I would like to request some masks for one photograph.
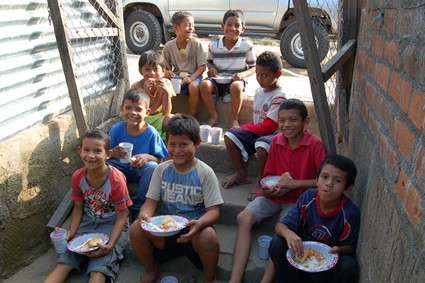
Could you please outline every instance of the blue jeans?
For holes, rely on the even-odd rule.
[[[129,163],[122,163],[117,159],[113,158],[108,160],[107,159],[107,163],[121,171],[126,177],[128,182],[133,182],[138,183],[138,194],[132,197],[133,204],[130,209],[138,211],[141,207],[145,201],[151,178],[154,170],[158,165],[155,161],[149,161],[142,167],[138,169]]]
[[[358,281],[358,273],[359,273],[357,261],[353,256],[347,255],[339,255],[340,257],[336,265],[329,270],[316,273],[310,273],[299,270],[291,265],[286,258],[286,254],[288,247],[285,239],[279,236],[275,235],[272,240],[269,249],[270,258],[273,262],[276,274],[276,282],[280,283],[285,282],[291,282],[295,283],[299,282],[330,283],[354,283]]]

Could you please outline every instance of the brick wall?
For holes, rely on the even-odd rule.
[[[361,282],[425,282],[425,224],[424,219],[425,197],[425,31],[425,1],[381,0],[369,0],[362,11],[353,81],[349,128],[350,138],[345,148],[349,156],[353,157],[360,171],[353,197],[362,209],[362,226],[358,251],[359,260],[361,267]],[[384,11],[384,16],[380,21],[374,18]]]

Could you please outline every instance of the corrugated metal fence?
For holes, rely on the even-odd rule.
[[[70,101],[60,58],[56,42],[53,25],[50,20],[47,0],[14,0],[14,1],[0,1],[0,142],[34,125],[48,120],[55,115],[70,109]],[[102,36],[92,41],[92,35],[85,34],[79,39],[72,42],[74,56],[73,61],[76,67],[76,74],[80,81],[81,94],[84,100],[97,96],[103,92],[112,89],[116,84],[115,58],[111,37]],[[67,15],[67,27],[78,32],[78,27],[88,31],[92,28],[98,28],[107,27],[107,23],[98,14],[95,8],[86,0],[64,2],[64,9],[72,12]]]

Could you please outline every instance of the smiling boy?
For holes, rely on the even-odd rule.
[[[165,76],[169,79],[176,75],[180,76],[182,79],[182,91],[185,95],[189,95],[189,115],[195,116],[199,101],[200,94],[199,89],[199,85],[202,80],[202,75],[206,68],[206,57],[201,43],[198,39],[194,37],[195,27],[194,19],[191,13],[186,11],[178,11],[172,15],[172,23],[176,36],[176,38],[170,41],[165,44],[162,52],[167,70]]]
[[[112,156],[107,162],[121,171],[126,176],[128,181],[138,183],[138,194],[132,198],[134,203],[132,207],[133,213],[137,215],[139,210],[145,199],[145,195],[148,189],[150,180],[155,167],[169,154],[162,139],[156,130],[144,120],[150,113],[149,103],[150,101],[149,97],[142,89],[134,88],[125,93],[121,109],[124,121],[118,123],[113,126],[109,133],[111,138]],[[133,144],[133,159],[132,163],[124,163],[120,162],[119,158],[125,158],[126,153],[123,147],[118,144],[123,142],[128,142]]]
[[[221,26],[225,35],[210,42],[207,56],[208,78],[202,81],[200,88],[201,96],[204,103],[210,116],[207,123],[212,126],[218,124],[218,116],[214,104],[220,95],[223,97],[223,102],[231,102],[231,119],[229,124],[229,128],[239,128],[240,126],[238,119],[243,100],[243,93],[247,83],[246,79],[255,73],[255,68],[256,58],[252,42],[246,39],[241,38],[240,35],[244,32],[245,28],[244,13],[240,10],[228,10],[224,15]],[[212,77],[220,73],[230,73],[233,78],[232,82],[225,84],[216,83]]]
[[[358,266],[354,255],[356,248],[360,223],[360,211],[356,204],[345,195],[352,190],[357,173],[356,167],[353,161],[341,155],[333,155],[324,159],[319,168],[317,176],[317,189],[311,189],[303,193],[299,198],[296,204],[276,226],[276,235],[273,239],[269,251],[276,273],[277,282],[312,282],[312,280],[323,282],[357,282],[358,276]],[[310,274],[292,266],[283,255],[291,248],[298,257],[304,254],[303,241],[316,241],[326,244],[331,247],[329,252],[339,254],[339,259],[337,263],[332,269],[315,274]],[[269,279],[262,282],[270,282]]]
[[[162,163],[155,169],[145,203],[141,209],[138,220],[133,223],[130,229],[130,240],[138,258],[143,264],[146,270],[140,281],[146,283],[154,282],[159,276],[158,268],[155,263],[155,259],[162,262],[185,254],[199,269],[203,267],[204,271],[205,282],[215,282],[216,271],[220,252],[220,246],[216,232],[212,225],[218,221],[220,213],[219,205],[223,203],[219,188],[218,181],[212,169],[203,162],[195,157],[196,150],[201,142],[199,125],[194,117],[183,114],[176,114],[170,121],[167,130],[167,145],[171,159]],[[149,221],[153,215],[160,201],[162,202],[162,214],[177,215],[183,216],[189,220],[186,228],[176,235],[168,237],[157,237],[140,228],[140,220]]]

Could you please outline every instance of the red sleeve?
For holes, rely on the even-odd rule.
[[[84,196],[80,186],[81,181],[84,176],[85,170],[85,168],[81,168],[74,172],[73,176],[72,174],[71,184],[72,190],[71,195],[71,199],[75,201],[80,201],[80,202],[84,201]]]
[[[125,175],[118,170],[112,167],[110,167],[111,169],[111,173],[109,177],[109,180],[111,184],[111,188],[112,192],[111,191],[113,201],[115,206],[116,211],[124,210],[133,204],[129,195]]]
[[[260,135],[265,135],[272,134],[277,129],[278,125],[278,123],[268,117],[266,117],[264,121],[261,123],[255,124],[252,122],[248,124],[241,126],[241,129]]]

